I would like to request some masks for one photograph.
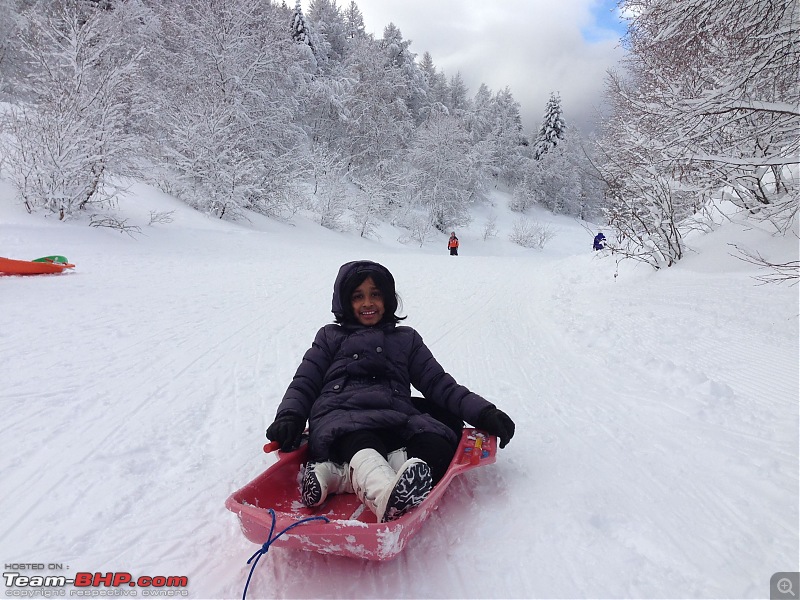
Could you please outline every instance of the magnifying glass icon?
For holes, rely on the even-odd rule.
[[[780,593],[785,594],[789,594],[793,597],[796,597],[796,595],[793,591],[793,586],[791,580],[787,578],[783,578],[777,581],[777,588]]]

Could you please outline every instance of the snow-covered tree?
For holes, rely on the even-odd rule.
[[[547,209],[556,214],[564,214],[586,219],[599,216],[605,188],[594,167],[595,160],[586,154],[594,147],[583,141],[575,128],[566,128],[564,138],[557,146],[537,160],[533,159],[525,161],[522,180],[514,190],[510,207],[514,210],[521,212],[535,204]]]
[[[495,119],[494,101],[492,91],[483,83],[482,83],[472,100],[470,109],[464,117],[464,122],[467,129],[470,133],[473,141],[478,142],[486,140],[493,127]]]
[[[384,34],[381,44],[386,60],[386,68],[396,70],[398,75],[404,82],[404,93],[401,98],[405,104],[416,124],[421,122],[424,107],[428,105],[427,84],[425,75],[420,69],[415,60],[416,55],[409,50],[411,42],[403,39],[401,31],[391,22],[384,30]]]
[[[410,161],[416,171],[415,184],[415,195],[419,202],[426,207],[432,224],[440,231],[445,232],[457,226],[465,225],[469,220],[468,205],[477,196],[476,183],[468,133],[464,128],[460,120],[455,117],[440,113],[431,115],[422,126],[417,129],[413,145],[409,152]]]
[[[520,180],[522,167],[528,151],[528,141],[524,135],[522,123],[519,111],[520,105],[513,97],[508,87],[495,94],[492,104],[493,122],[491,131],[486,139],[492,143],[494,155],[493,163],[495,170],[493,175],[512,189]]]
[[[308,19],[314,24],[313,29],[318,40],[325,45],[325,53],[324,62],[320,61],[320,66],[324,66],[329,70],[340,64],[347,51],[348,30],[344,15],[334,0],[312,0],[308,13]],[[321,53],[318,48],[317,54]]]
[[[313,59],[315,67],[319,67],[319,61],[325,62],[326,54],[325,49],[317,49],[317,41],[312,31],[312,27],[303,14],[301,4],[301,0],[296,0],[295,6],[292,12],[289,27],[291,39],[302,48],[307,49],[308,53]]]
[[[625,95],[634,114],[647,114],[649,132],[663,150],[664,157],[685,182],[691,181],[706,196],[725,187],[729,198],[742,208],[771,222],[782,232],[796,213],[800,189],[797,176],[790,171],[800,149],[800,87],[797,83],[797,66],[800,62],[800,45],[797,40],[797,0],[755,0],[746,3],[703,0],[626,0],[624,8],[635,15],[627,38],[631,49],[628,67],[637,77],[635,92]]]
[[[469,104],[468,93],[468,89],[464,82],[460,72],[457,72],[455,76],[451,77],[449,86],[450,90],[450,101],[449,105],[455,113],[452,114],[463,114],[468,108]]]
[[[351,1],[344,13],[344,17],[346,26],[347,37],[350,39],[366,36],[363,15],[354,0]]]
[[[486,218],[483,224],[483,240],[486,241],[490,238],[496,237],[498,231],[497,224],[497,214],[492,211]]]
[[[605,130],[598,149],[598,172],[608,188],[602,209],[606,221],[616,229],[619,239],[609,241],[608,246],[620,255],[647,263],[656,269],[675,264],[684,254],[684,231],[679,224],[701,208],[702,196],[686,184],[681,183],[681,172],[671,170],[660,146],[650,140],[647,134],[649,127],[645,119],[633,111],[622,95],[611,95],[614,114],[604,123]]]
[[[548,224],[543,224],[529,219],[523,216],[519,216],[512,225],[512,230],[508,236],[510,241],[523,247],[543,249],[546,244],[555,236],[555,230]]]
[[[688,229],[683,225],[694,213],[692,209],[696,195],[691,188],[687,190],[677,178],[645,167],[647,163],[647,152],[643,152],[643,162],[637,166],[614,165],[616,169],[629,169],[623,177],[613,177],[614,170],[608,168],[608,164],[603,166],[603,173],[608,189],[602,210],[608,224],[616,230],[619,238],[606,244],[621,256],[643,262],[657,269],[674,265],[685,253],[684,237]]]
[[[346,208],[346,184],[345,180],[346,168],[346,160],[338,152],[323,144],[317,144],[311,158],[311,174],[314,185],[310,201],[311,208],[319,217],[321,225],[329,229],[338,230],[344,227],[343,218]]]
[[[427,51],[425,51],[419,63],[420,70],[421,70],[425,78],[428,85],[430,85],[436,72],[436,68],[431,54]]]
[[[21,16],[19,6],[19,0],[0,0],[0,101],[7,99],[6,94],[11,97],[15,87],[12,81],[25,76],[22,72],[25,62],[19,46],[16,42],[21,37],[24,25],[24,21]]]
[[[342,152],[350,157],[351,168],[361,171],[374,168],[378,164],[391,162],[406,145],[412,134],[414,121],[405,99],[408,95],[408,84],[402,69],[391,65],[389,58],[374,41],[367,38],[353,39],[352,48],[343,68],[343,74],[348,80],[348,92],[342,95],[342,134],[338,137],[337,146]]]
[[[382,217],[395,216],[402,205],[402,198],[407,195],[407,191],[411,185],[408,172],[405,168],[391,164],[378,164],[374,170],[364,172],[360,177],[350,177],[362,193],[357,195],[350,206],[353,216],[353,221],[361,237],[374,237],[378,219]]]
[[[290,33],[292,40],[298,43],[307,45],[311,48],[312,42],[310,32],[304,15],[302,11],[301,0],[296,0],[295,6],[292,12],[292,15],[290,23]]]
[[[188,0],[179,6],[159,7],[164,43],[155,61],[149,109],[160,139],[153,149],[162,169],[154,170],[163,186],[197,208],[219,217],[235,218],[248,209],[271,215],[279,215],[293,197],[293,173],[299,170],[298,158],[303,132],[297,125],[301,98],[314,68],[305,47],[285,36],[284,14],[274,7],[261,7],[245,0]]]
[[[129,130],[130,102],[134,101],[140,54],[124,44],[126,29],[135,29],[140,16],[138,3],[134,2],[118,9],[115,14],[79,3],[55,0],[23,12],[24,33],[19,40],[21,51],[27,59],[24,102],[12,107],[5,115],[5,126],[10,133],[6,154],[12,180],[29,211],[42,207],[64,219],[80,209],[101,205],[113,198],[115,192],[110,177],[130,174],[138,143]]]
[[[563,115],[560,96],[554,92],[551,95],[547,103],[544,115],[534,144],[533,153],[533,157],[537,160],[549,151],[556,147],[563,138],[566,125]]]
[[[405,60],[403,53],[408,51],[411,42],[403,39],[402,32],[394,23],[390,23],[384,28],[382,42],[381,44],[384,49],[387,58],[388,64],[397,67],[401,65]]]
[[[778,231],[785,231],[798,214],[798,179],[790,170],[800,147],[800,94],[795,77],[800,51],[796,38],[796,3],[792,0],[758,0],[747,3],[720,3],[707,0],[626,0],[621,7],[633,16],[626,41],[629,49],[624,72],[610,74],[608,95],[614,110],[604,126],[602,173],[609,185],[608,216],[620,229],[628,254],[657,266],[672,264],[683,255],[683,235],[694,223],[693,216],[707,205],[710,199],[724,195],[752,215],[772,222]]]
[[[449,111],[452,107],[452,95],[445,74],[437,69],[430,53],[426,51],[423,55],[422,59],[419,64],[419,70],[423,76],[427,100],[424,112],[426,118],[432,109],[441,113],[443,108]]]
[[[513,188],[521,178],[524,159],[528,153],[527,140],[524,135],[518,104],[507,87],[494,95],[485,84],[481,84],[477,93],[462,116],[465,127],[469,131],[474,151],[482,155],[482,162],[488,176],[494,178],[495,185],[503,184]]]

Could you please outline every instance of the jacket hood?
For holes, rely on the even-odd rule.
[[[391,273],[387,268],[380,264],[372,261],[363,260],[348,262],[341,266],[337,275],[334,285],[332,300],[332,312],[338,319],[345,315],[344,306],[342,300],[348,285],[356,276],[363,274],[369,274],[373,273],[382,275],[389,283],[391,288],[389,291],[392,297],[395,295],[395,282]]]

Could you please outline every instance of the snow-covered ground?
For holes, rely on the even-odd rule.
[[[767,597],[773,572],[798,570],[798,287],[756,284],[757,268],[729,256],[729,242],[756,248],[769,259],[797,261],[797,240],[730,223],[709,235],[689,240],[697,252],[665,272],[622,263],[591,251],[592,233],[570,219],[549,217],[558,234],[543,250],[525,250],[506,241],[512,219],[498,194],[498,237],[483,241],[481,216],[460,233],[461,257],[448,257],[445,236],[422,248],[397,242],[398,232],[385,225],[378,241],[325,230],[297,217],[290,225],[254,217],[251,223],[231,224],[208,218],[141,184],[120,202],[120,214],[143,230],[138,237],[27,214],[13,202],[11,188],[0,181],[0,256],[26,259],[64,253],[78,268],[62,276],[0,278],[0,503],[0,559],[6,565],[44,563],[46,574],[128,572],[135,576],[187,576],[190,598],[240,598],[256,546],[245,539],[224,499],[276,460],[261,452],[266,427],[316,329],[330,320],[330,297],[337,268],[345,261],[366,258],[382,262],[394,272],[408,319],[455,378],[507,411],[517,423],[517,435],[492,466],[472,471],[453,483],[439,508],[398,559],[376,563],[274,548],[259,562],[248,598],[633,598]],[[147,226],[150,210],[175,211],[173,223]]]

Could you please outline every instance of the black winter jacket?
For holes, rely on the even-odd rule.
[[[365,429],[393,429],[406,441],[416,433],[433,432],[456,444],[455,432],[440,421],[416,409],[411,400],[412,385],[430,401],[474,425],[481,411],[494,405],[455,381],[435,359],[417,331],[410,327],[385,322],[372,327],[347,324],[329,324],[319,330],[311,347],[305,354],[277,410],[276,417],[291,415],[308,420],[310,459],[319,461],[330,459],[332,442],[344,434]],[[366,263],[351,263],[344,266],[334,287],[333,313],[341,312],[342,300],[339,296],[348,267]]]

